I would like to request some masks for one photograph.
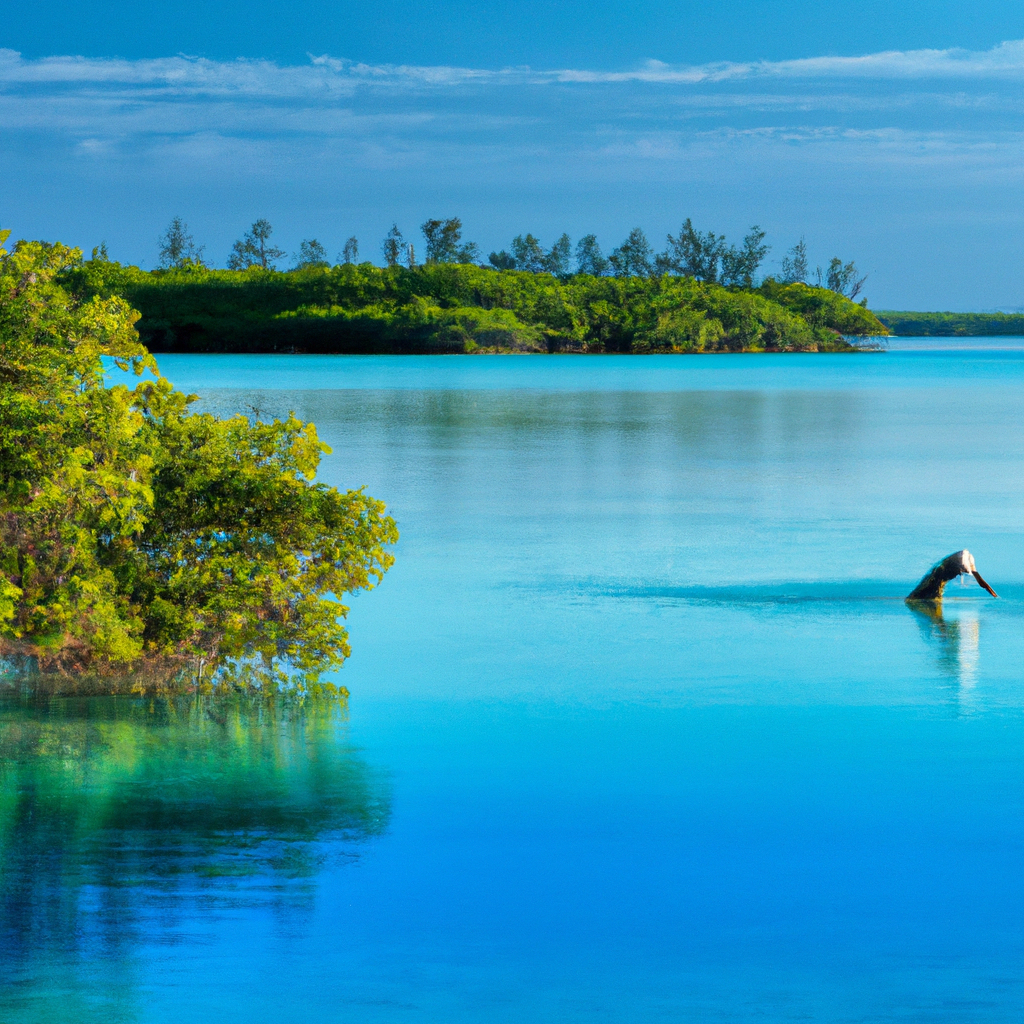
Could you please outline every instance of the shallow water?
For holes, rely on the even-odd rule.
[[[403,530],[395,567],[379,590],[351,601],[352,659],[338,676],[353,693],[345,713],[300,709],[262,718],[250,707],[151,706],[132,700],[2,704],[0,1020],[451,1022],[843,1021],[1018,1021],[1024,1017],[1024,535],[1024,350],[895,350],[891,352],[860,356],[621,357],[167,357],[163,372],[221,412],[248,407],[312,418],[333,448],[323,478],[385,498]],[[938,616],[908,610],[901,599],[932,561],[966,545],[1001,599],[955,584]]]

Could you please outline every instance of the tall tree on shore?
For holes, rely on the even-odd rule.
[[[784,283],[803,283],[807,281],[808,271],[807,249],[805,240],[802,236],[799,241],[790,249],[782,261],[780,280]]]
[[[354,236],[350,236],[346,241],[343,247],[340,262],[347,265],[358,263],[358,239]]]
[[[420,226],[426,242],[426,260],[427,264],[452,263],[464,264],[475,263],[479,258],[479,247],[473,242],[462,243],[462,223],[459,217],[443,219],[429,219]]]
[[[867,275],[858,279],[858,271],[854,262],[844,263],[839,257],[833,257],[827,270],[826,287],[837,293],[853,299],[861,293],[863,286],[867,279]],[[821,272],[819,267],[818,274],[820,283]]]
[[[547,272],[563,278],[571,276],[571,241],[568,235],[564,234],[555,242],[550,251],[545,252],[538,239],[530,233],[514,237],[509,251],[492,252],[489,256],[489,263],[498,270],[517,270],[535,273]]]
[[[330,267],[330,265],[325,247],[315,238],[301,241],[299,252],[296,256],[296,270]]]
[[[396,223],[394,223],[382,242],[382,253],[386,266],[391,267],[399,266],[406,247],[403,236]]]
[[[568,234],[563,233],[556,241],[545,257],[545,269],[550,273],[562,279],[568,278],[571,274],[571,240]]]
[[[180,269],[188,266],[202,264],[202,257],[205,246],[198,246],[186,223],[180,217],[175,216],[159,240],[159,266],[164,269],[176,268]],[[101,246],[103,258],[106,258],[106,248],[105,243]]]
[[[602,253],[595,234],[588,234],[581,238],[577,244],[575,253],[577,273],[593,276],[604,276],[609,270],[609,261]]]
[[[266,269],[275,269],[276,261],[286,256],[286,252],[270,244],[269,240],[273,230],[269,220],[261,218],[252,224],[251,228],[242,239],[235,242],[228,258],[228,268],[234,270],[242,270],[257,266]]]
[[[721,256],[722,269],[721,280],[723,284],[750,288],[754,287],[757,271],[770,250],[770,246],[764,244],[765,233],[758,225],[754,225],[744,239],[741,248],[730,246],[722,249]]]
[[[537,238],[528,232],[525,236],[519,235],[514,238],[511,244],[511,253],[517,270],[536,273],[543,272],[546,268],[546,256]]]
[[[704,234],[697,231],[693,226],[691,219],[687,218],[681,228],[678,236],[667,235],[667,251],[658,258],[659,269],[684,275],[703,281],[713,283],[718,280],[720,259],[725,248],[725,238],[710,231]]]
[[[653,269],[653,252],[644,232],[638,227],[632,230],[622,244],[613,251],[608,260],[616,277],[629,277],[633,276],[646,277],[651,276]]]

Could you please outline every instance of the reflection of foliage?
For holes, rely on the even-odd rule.
[[[11,951],[9,968],[16,969],[16,960],[75,949],[91,940],[118,941],[134,928],[145,909],[158,900],[164,910],[196,895],[232,892],[235,898],[261,898],[260,879],[271,879],[270,892],[275,900],[288,892],[281,884],[313,874],[324,840],[334,840],[335,850],[383,832],[389,817],[388,795],[340,735],[345,709],[335,701],[288,702],[237,698],[77,698],[50,700],[11,697],[0,703],[0,948]]]

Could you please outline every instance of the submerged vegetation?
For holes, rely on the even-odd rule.
[[[121,294],[75,296],[62,285],[81,268],[81,252],[57,244],[22,242],[0,253],[0,657],[48,673],[90,673],[107,681],[130,671],[134,686],[163,686],[184,678],[202,689],[227,685],[327,690],[320,673],[341,664],[349,652],[341,596],[376,585],[394,560],[386,548],[398,535],[382,503],[357,490],[344,493],[312,481],[325,451],[313,425],[290,417],[268,423],[239,416],[223,419],[191,410],[195,397],[174,391],[135,332],[138,315]],[[141,378],[134,386],[106,386],[105,370],[111,362]]]

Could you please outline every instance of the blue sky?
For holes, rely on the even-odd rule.
[[[292,253],[303,238],[317,237],[334,253],[355,233],[364,256],[377,260],[381,238],[394,220],[410,236],[427,216],[459,215],[485,252],[528,230],[548,241],[595,231],[607,251],[639,224],[657,245],[686,218],[737,239],[755,221],[768,230],[774,263],[803,234],[813,262],[852,257],[869,276],[867,295],[874,308],[982,309],[1024,307],[1022,195],[1024,164],[1024,12],[989,4],[915,3],[487,3],[126,3],[109,1],[9,10],[0,26],[0,145],[4,154],[0,222],[19,236],[57,238],[89,248],[105,238],[114,257],[153,266],[157,237],[172,215],[183,215],[216,264],[255,217],[269,217],[278,243]]]

